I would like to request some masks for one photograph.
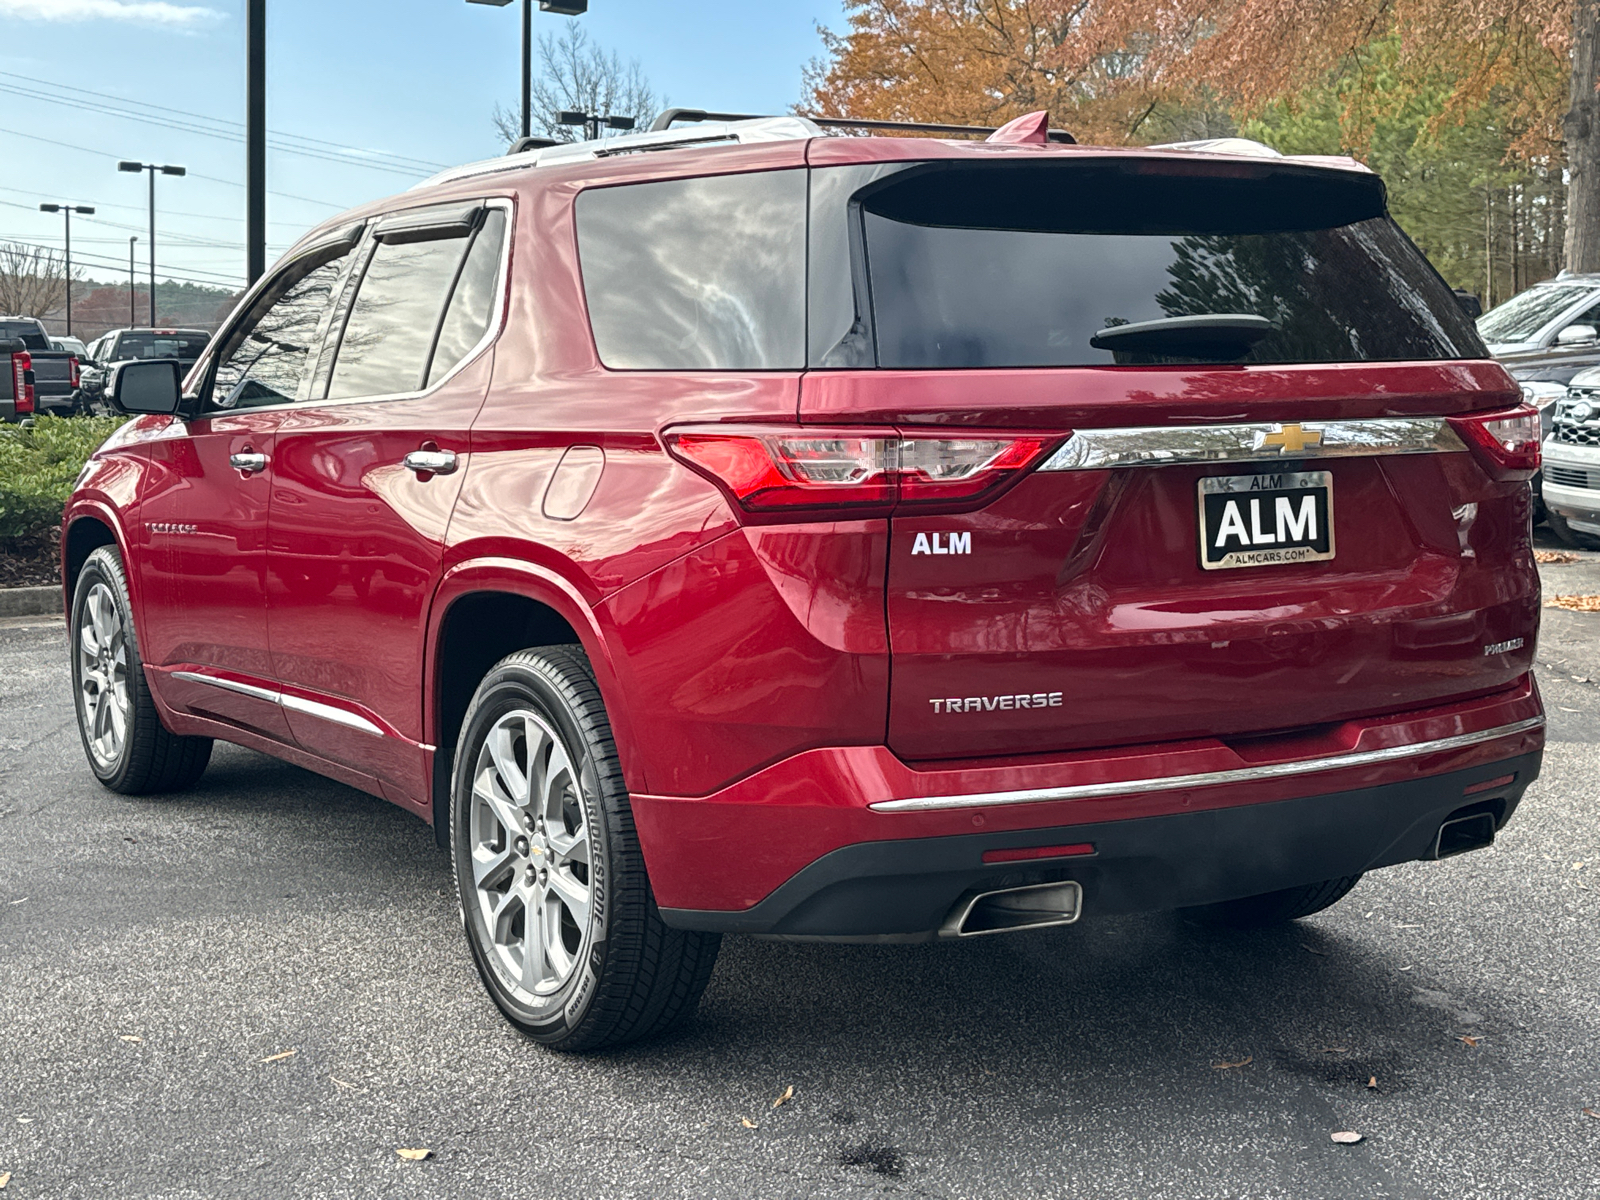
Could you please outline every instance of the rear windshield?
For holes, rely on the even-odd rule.
[[[1568,309],[1594,294],[1596,290],[1591,284],[1555,285],[1531,288],[1497,306],[1478,320],[1476,329],[1486,342],[1500,343],[1526,341],[1532,338],[1546,325]]]
[[[0,340],[21,340],[28,351],[47,351],[51,349],[50,341],[35,321],[0,321]]]
[[[903,172],[857,192],[850,207],[858,305],[868,313],[816,365],[875,365],[892,368],[1040,367],[1201,362],[1294,363],[1446,359],[1486,356],[1476,330],[1447,286],[1384,211],[1382,191],[1375,178],[1281,166],[1189,167],[1145,159],[1105,164],[929,167]],[[1256,317],[1253,345],[1231,340],[1205,345],[1159,330],[1138,345],[1097,348],[1090,339],[1120,325],[1219,315]]]
[[[209,335],[202,332],[165,334],[159,333],[138,333],[122,334],[114,350],[120,360],[162,358],[197,359],[209,340]]]

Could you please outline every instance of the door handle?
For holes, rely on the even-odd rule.
[[[264,471],[270,461],[267,454],[248,451],[231,454],[229,460],[232,467],[246,474]]]
[[[451,474],[457,469],[457,456],[453,451],[432,449],[412,451],[406,455],[402,461],[404,467],[420,474]]]

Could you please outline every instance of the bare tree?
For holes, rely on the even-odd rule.
[[[614,51],[609,52],[592,42],[580,26],[571,22],[561,35],[544,34],[537,43],[537,66],[532,85],[532,129],[535,134],[567,142],[580,140],[585,136],[581,127],[559,125],[556,117],[562,110],[580,110],[593,114],[634,117],[637,129],[649,126],[665,100],[656,96],[636,60],[624,64]],[[520,106],[503,107],[497,104],[492,118],[496,129],[509,145],[520,137]]]
[[[43,318],[64,309],[67,292],[65,257],[51,248],[4,241],[0,246],[0,314]],[[74,271],[75,275],[81,279],[81,272]]]

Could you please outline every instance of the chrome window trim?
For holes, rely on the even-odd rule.
[[[380,737],[390,736],[371,721],[359,715],[331,705],[241,682],[190,671],[179,670],[171,673],[172,678],[195,683],[205,684],[261,700],[298,712]]]
[[[1545,717],[1539,716],[1486,730],[1400,746],[1297,761],[1191,774],[1051,788],[898,799],[869,804],[871,811],[890,813],[1104,798],[1126,795],[1253,782],[1389,762],[1467,747],[1544,727]]]
[[[515,225],[515,205],[510,197],[490,197],[482,202],[484,209],[501,208],[507,212],[506,230],[496,282],[497,292],[500,298],[499,310],[487,331],[466,355],[448,372],[437,381],[422,390],[381,395],[297,400],[278,405],[266,405],[235,409],[212,408],[197,414],[195,419],[212,419],[248,413],[288,412],[335,406],[414,400],[431,395],[477,359],[497,340],[507,323],[510,303],[508,292],[510,255]],[[319,355],[324,347],[318,346]]]
[[[1410,417],[1299,422],[1301,431],[1321,435],[1316,443],[1295,451],[1267,443],[1266,439],[1283,431],[1285,423],[1260,422],[1222,425],[1133,427],[1078,430],[1037,469],[1046,472],[1180,464],[1302,460],[1394,454],[1466,451],[1465,445],[1443,417]]]

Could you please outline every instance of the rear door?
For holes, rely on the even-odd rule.
[[[378,777],[395,798],[427,803],[421,746],[425,610],[439,577],[445,531],[467,467],[470,427],[486,393],[492,365],[491,330],[502,312],[509,204],[494,202],[411,210],[380,220],[345,293],[310,396],[287,416],[279,431],[272,497],[268,593],[273,659],[289,723],[303,748]]]
[[[897,427],[910,444],[931,434],[1011,448],[1032,437],[1045,446],[1017,483],[983,505],[900,503],[891,522],[887,610],[893,661],[888,744],[907,759],[1016,755],[1196,737],[1295,731],[1505,686],[1528,669],[1537,600],[1527,557],[1527,488],[1510,474],[1496,479],[1444,418],[1449,413],[1514,406],[1517,393],[1485,353],[1449,291],[1385,215],[1371,177],[1274,165],[1157,160],[1043,169],[911,169],[872,184],[845,209],[857,277],[854,318],[811,322],[841,337],[812,349],[815,370],[803,380],[802,413],[807,422]],[[814,191],[813,221],[829,219]]]

